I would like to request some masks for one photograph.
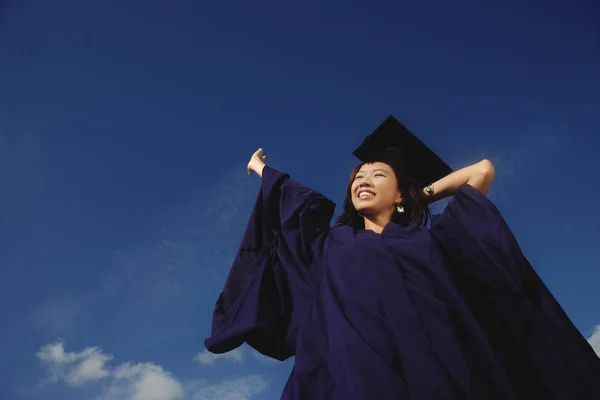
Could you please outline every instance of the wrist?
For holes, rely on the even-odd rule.
[[[437,199],[434,187],[432,184],[431,184],[422,189],[420,193],[423,200],[424,200],[428,203],[432,203],[436,201]]]
[[[261,177],[262,177],[263,171],[266,166],[266,165],[263,161],[259,160],[256,160],[256,161],[252,163],[251,168],[255,173]]]

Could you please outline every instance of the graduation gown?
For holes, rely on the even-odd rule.
[[[238,252],[213,313],[212,332],[204,344],[209,351],[222,354],[246,342],[261,353],[281,361],[295,355],[295,363],[281,399],[419,399],[600,399],[600,360],[526,260],[500,212],[483,194],[468,185],[461,186],[440,215],[435,216],[429,228],[388,224],[381,234],[347,227],[329,228],[335,205],[324,196],[292,180],[288,176],[268,166],[263,171],[262,186]]]

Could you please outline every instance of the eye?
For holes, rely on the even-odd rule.
[[[384,174],[380,173],[376,173],[374,176],[378,177],[376,176],[383,176],[381,177],[386,176]]]

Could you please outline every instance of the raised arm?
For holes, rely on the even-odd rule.
[[[261,177],[263,194],[267,205],[263,218],[269,218],[271,231],[280,239],[279,247],[288,249],[290,254],[306,265],[311,264],[316,249],[322,245],[323,234],[328,231],[333,213],[335,208],[335,204],[318,192],[293,180],[287,175],[267,166],[263,149],[259,148],[251,157],[247,165],[248,175],[255,173]]]
[[[313,294],[318,284],[318,277],[314,269],[316,257],[322,254],[335,204],[319,193],[294,181],[286,174],[266,166],[264,152],[260,148],[252,156],[248,165],[248,174],[255,173],[262,178],[260,191],[244,235],[223,290],[218,299],[214,310],[211,336],[205,340],[206,349],[215,353],[227,352],[239,346],[245,341],[261,353],[283,361],[295,353],[295,345],[288,340],[288,332],[295,332],[310,306]]]
[[[422,191],[422,198],[429,202],[436,201],[451,195],[459,188],[463,185],[467,184],[473,187],[486,196],[496,173],[493,165],[489,160],[485,159],[481,161],[456,171],[444,177],[430,185],[433,190],[433,198],[426,188]]]

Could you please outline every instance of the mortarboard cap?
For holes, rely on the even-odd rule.
[[[361,162],[384,162],[404,170],[415,180],[418,186],[422,188],[452,172],[451,168],[404,126],[390,114],[375,131],[365,138],[363,142],[353,153]]]

